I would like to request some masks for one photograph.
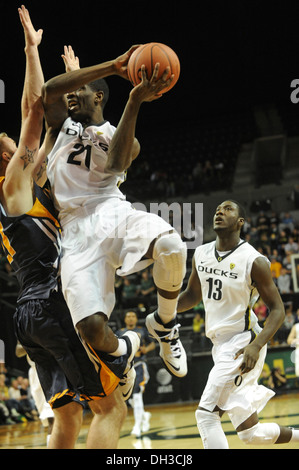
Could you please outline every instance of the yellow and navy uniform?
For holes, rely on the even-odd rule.
[[[91,360],[74,327],[69,310],[59,287],[58,278],[61,230],[47,184],[43,189],[34,184],[34,205],[28,213],[15,217],[8,217],[0,203],[0,237],[3,249],[20,285],[17,307],[14,316],[15,331],[18,339],[35,365],[41,385],[47,400],[54,409],[70,402],[99,399],[109,395],[117,387],[127,365],[127,357],[115,358],[109,356],[95,364]],[[0,186],[4,181],[4,177],[0,177]]]
[[[17,278],[20,288],[20,293],[18,299],[19,303],[29,299],[40,298],[48,298],[52,290],[57,287],[57,277],[59,262],[61,230],[52,201],[50,197],[50,193],[46,187],[42,188],[34,184],[35,200],[33,207],[28,213],[17,217],[10,217],[6,215],[4,209],[0,206],[0,238],[4,252]],[[4,180],[4,176],[0,180],[0,185]]]

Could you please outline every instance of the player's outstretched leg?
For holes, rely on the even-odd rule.
[[[158,310],[146,317],[146,325],[150,335],[158,341],[160,346],[160,356],[165,366],[170,373],[178,377],[184,377],[187,373],[187,357],[184,349],[179,337],[179,324],[176,317],[177,304],[180,291],[186,271],[186,263],[187,251],[186,244],[182,242],[181,238],[175,231],[161,236],[155,242],[153,250],[154,267],[153,268],[153,278],[158,290]]]

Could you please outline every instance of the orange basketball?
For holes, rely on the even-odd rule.
[[[131,56],[128,63],[128,77],[134,87],[141,82],[141,66],[145,65],[148,80],[151,78],[156,63],[160,64],[158,79],[162,76],[167,66],[170,66],[170,72],[168,78],[173,74],[175,75],[170,86],[161,91],[160,93],[164,93],[170,90],[177,83],[180,73],[180,62],[176,53],[169,47],[161,43],[152,42],[142,45],[135,50]]]

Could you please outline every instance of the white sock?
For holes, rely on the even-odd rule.
[[[167,299],[163,297],[158,293],[157,297],[158,305],[158,314],[164,324],[169,322],[175,318],[176,316],[177,307],[178,301],[178,296],[174,299]]]
[[[292,436],[290,441],[297,442],[299,442],[299,429],[296,429],[292,428]]]
[[[113,356],[120,356],[124,355],[128,352],[127,349],[127,344],[125,340],[121,338],[118,338],[118,347],[114,352],[110,353]]]

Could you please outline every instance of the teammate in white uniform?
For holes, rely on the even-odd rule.
[[[205,311],[206,334],[213,343],[212,353],[214,365],[210,373],[196,413],[197,424],[205,448],[228,448],[228,443],[221,425],[221,416],[226,411],[241,440],[248,444],[259,445],[285,443],[291,440],[299,442],[299,431],[279,426],[275,423],[259,423],[258,413],[275,393],[257,383],[262,370],[266,354],[267,343],[284,321],[284,307],[277,289],[271,277],[268,260],[245,241],[240,240],[240,232],[244,222],[245,213],[240,205],[233,201],[225,201],[216,208],[214,219],[214,229],[217,235],[216,240],[199,247],[195,250],[192,270],[186,290],[181,293],[178,304],[178,312],[189,310],[203,300]],[[259,327],[252,307],[260,293],[270,312],[263,330]]]
[[[126,107],[117,128],[104,120],[103,110],[108,97],[108,87],[103,77],[114,74],[127,78],[127,63],[135,45],[127,53],[113,61],[106,62],[100,65],[74,70],[49,80],[44,86],[43,95],[48,131],[48,163],[47,172],[63,231],[61,269],[63,291],[75,325],[83,339],[96,351],[103,351],[117,356],[126,353],[127,344],[116,337],[108,325],[108,320],[115,304],[115,273],[118,268],[118,275],[126,275],[154,263],[153,275],[158,291],[158,311],[148,316],[146,322],[149,332],[160,342],[160,354],[168,370],[175,375],[181,377],[187,374],[186,354],[179,339],[176,312],[178,297],[186,271],[186,246],[176,231],[159,216],[135,210],[117,187],[125,179],[125,172],[139,152],[140,146],[135,136],[136,121],[142,102],[157,99],[161,90],[169,85],[173,77],[168,78],[169,70],[165,71],[161,78],[157,79],[159,65],[156,66],[151,79],[147,78],[144,66],[141,71],[143,81],[130,92]]]

